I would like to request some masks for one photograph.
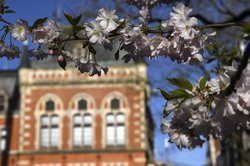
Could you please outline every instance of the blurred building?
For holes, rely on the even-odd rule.
[[[244,131],[242,134],[238,133],[234,133],[234,134],[223,141],[212,139],[209,140],[208,152],[207,165],[212,166],[249,166],[250,164],[250,135],[249,131]]]
[[[73,68],[68,67],[66,71],[54,67],[58,65],[50,58],[43,62],[31,62],[24,56],[18,70],[8,70],[0,71],[0,132],[1,166],[145,166],[153,163],[153,124],[152,117],[148,108],[149,88],[147,78],[146,64],[142,63],[137,63],[126,65],[111,65],[110,69],[107,75],[90,77],[80,73]],[[102,62],[112,64],[107,58]]]

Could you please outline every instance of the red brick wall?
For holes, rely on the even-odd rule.
[[[135,142],[134,139],[140,137],[140,133],[136,135],[133,131],[136,129],[140,129],[140,125],[135,126],[132,122],[135,121],[140,121],[140,117],[134,117],[133,113],[140,112],[139,108],[135,109],[131,108],[135,104],[139,104],[139,96],[140,92],[133,86],[111,87],[93,87],[95,88],[87,87],[83,88],[73,87],[68,87],[66,86],[61,89],[57,89],[49,87],[47,88],[39,88],[32,90],[30,95],[26,96],[26,100],[31,99],[31,104],[25,104],[25,107],[29,107],[32,111],[26,112],[25,115],[29,115],[33,118],[24,122],[31,125],[31,128],[25,129],[23,131],[31,133],[29,140],[32,144],[24,146],[24,152],[31,151],[35,150],[35,145],[36,131],[37,129],[35,124],[37,123],[34,117],[34,113],[37,103],[40,98],[48,93],[51,93],[56,95],[62,100],[63,104],[63,110],[69,111],[69,102],[72,98],[74,96],[82,92],[87,93],[95,99],[96,109],[100,109],[103,100],[105,96],[109,94],[110,92],[117,91],[123,94],[127,99],[129,103],[130,107],[130,114],[129,119],[130,125],[125,127],[128,127],[129,134],[127,139],[129,139],[129,143],[127,148],[135,148],[140,149],[140,142]],[[66,163],[72,163],[89,162],[94,163],[98,166],[102,166],[101,163],[106,162],[125,162],[129,163],[129,166],[143,166],[147,165],[142,161],[138,162],[134,161],[138,158],[146,158],[145,153],[143,150],[140,152],[109,152],[87,153],[72,153],[62,154],[58,153],[54,154],[21,154],[15,157],[11,157],[9,160],[9,165],[11,166],[18,165],[18,162],[26,162],[30,165],[51,163],[61,163],[62,165],[66,165]],[[95,118],[96,123],[95,132],[95,145],[96,149],[102,149],[102,140],[104,139],[102,133],[103,117],[98,113]],[[70,121],[66,115],[63,119],[63,127],[62,132],[63,136],[62,149],[65,150],[69,150],[68,143],[70,132],[67,127],[72,125]],[[14,124],[13,136],[18,137],[18,121],[16,121],[12,124]],[[18,139],[13,138],[11,147],[14,149],[17,149]]]

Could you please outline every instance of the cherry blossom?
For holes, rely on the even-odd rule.
[[[12,35],[16,40],[20,40],[23,41],[27,40],[27,36],[29,32],[28,27],[28,23],[26,21],[22,20],[17,20],[17,22],[12,28],[11,26],[11,31]]]
[[[118,21],[118,17],[119,16],[115,15],[115,10],[109,11],[104,9],[100,9],[99,12],[99,16],[95,19],[98,23],[99,21],[100,26],[108,32],[110,32],[114,30],[118,27],[119,24],[117,23]]]
[[[33,42],[37,44],[46,44],[50,43],[59,36],[59,27],[53,20],[49,20],[45,26],[40,26],[32,31],[33,36],[32,37]]]
[[[106,33],[98,22],[92,22],[86,26],[86,31],[87,35],[90,39],[88,40],[92,43],[95,43],[102,44],[106,41],[108,40],[106,38],[107,34],[108,33]]]

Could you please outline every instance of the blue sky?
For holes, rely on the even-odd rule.
[[[183,165],[200,166],[205,164],[206,158],[206,145],[202,148],[196,149],[192,151],[188,150],[183,150],[181,151],[173,145],[165,144],[166,135],[161,134],[159,127],[159,123],[161,116],[162,109],[165,102],[159,94],[151,97],[150,102],[150,106],[155,122],[155,147],[156,159],[160,161],[168,161],[176,163],[178,165]],[[64,6],[71,5],[69,0],[67,2],[61,3],[61,0],[6,0],[7,4],[17,13],[4,16],[10,21],[13,22],[17,19],[21,18],[32,22],[40,17],[52,17],[52,12],[56,10],[60,5],[60,8],[67,8]],[[168,89],[167,84],[166,77],[171,77],[179,74],[176,70],[176,63],[171,62],[167,59],[163,58],[159,59],[148,61],[148,75],[151,85],[153,91],[157,88],[161,88]],[[0,69],[9,69],[16,68],[20,60],[8,61],[2,58],[0,60]],[[182,65],[181,68],[186,70],[186,76],[189,77],[187,74],[193,69],[188,66]],[[199,72],[190,76],[194,80],[200,76]]]

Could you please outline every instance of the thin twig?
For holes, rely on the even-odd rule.
[[[0,21],[5,23],[9,25],[13,25],[13,24],[2,18],[0,18]]]
[[[239,23],[231,22],[229,23],[225,23],[211,24],[205,25],[200,27],[200,29],[215,28],[223,28],[231,26],[240,26],[240,24]]]

